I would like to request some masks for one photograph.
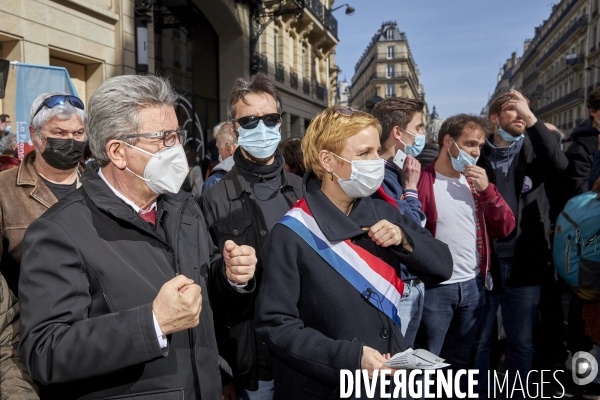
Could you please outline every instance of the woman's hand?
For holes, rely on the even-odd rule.
[[[368,233],[369,237],[378,245],[382,247],[396,246],[402,244],[403,240],[403,236],[402,232],[398,226],[393,224],[386,220],[381,220],[369,228]]]
[[[383,365],[386,360],[384,356],[376,350],[367,346],[363,346],[363,353],[361,361],[361,369],[368,371],[369,378],[372,378],[374,370],[378,370],[382,369]]]

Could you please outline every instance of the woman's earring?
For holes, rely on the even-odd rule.
[[[331,172],[329,172],[329,177],[330,181],[333,181],[333,173]]]

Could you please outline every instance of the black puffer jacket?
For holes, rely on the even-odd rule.
[[[265,242],[262,253],[263,262],[274,268],[265,268],[258,296],[256,318],[257,332],[275,355],[275,400],[339,399],[340,369],[360,370],[363,346],[368,346],[382,353],[395,353],[407,349],[400,328],[385,314],[377,308],[318,254],[296,233],[287,226],[276,224]],[[420,277],[428,284],[437,284],[450,278],[452,273],[452,258],[447,245],[435,239],[409,216],[401,215],[394,206],[379,199],[365,198],[357,200],[348,216],[341,212],[319,189],[318,179],[309,172],[305,177],[308,187],[305,196],[308,207],[326,238],[332,242],[348,239],[396,269],[397,276],[400,277],[400,263],[405,264],[411,273]],[[376,245],[362,228],[372,226],[383,218],[401,227],[406,239],[414,247],[412,252],[396,246],[385,248]]]
[[[21,330],[20,357],[32,376],[40,385],[40,397],[46,399],[100,399],[120,395],[119,399],[139,399],[135,395],[146,394],[142,398],[151,400],[184,399],[220,400],[222,392],[220,366],[228,368],[217,352],[209,290],[213,299],[251,295],[239,292],[226,281],[222,259],[207,233],[202,213],[187,192],[159,196],[157,203],[157,228],[148,224],[129,206],[115,195],[93,168],[89,164],[82,178],[82,188],[66,196],[30,225],[25,235],[19,287],[21,308]],[[160,349],[153,321],[152,303],[164,283],[177,275],[181,273],[201,286],[203,301],[199,325],[195,328],[168,335],[168,348]],[[247,290],[252,290],[253,280]]]

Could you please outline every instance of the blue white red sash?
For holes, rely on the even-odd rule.
[[[399,308],[404,288],[404,284],[398,276],[395,269],[385,262],[362,248],[354,244],[348,239],[335,243],[329,242],[318,226],[304,199],[301,199],[279,222],[291,229],[310,245],[317,253],[377,308],[393,320],[397,327],[401,326]]]

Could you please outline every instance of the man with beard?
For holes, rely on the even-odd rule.
[[[546,233],[549,227],[547,211],[542,205],[545,201],[544,182],[567,167],[568,162],[561,150],[559,143],[543,122],[538,120],[530,109],[528,100],[518,91],[512,90],[494,101],[490,108],[489,117],[494,126],[494,132],[487,140],[477,164],[485,169],[490,182],[494,183],[515,215],[517,227],[507,237],[495,239],[492,249],[492,262],[493,290],[488,293],[486,306],[482,315],[481,335],[475,360],[475,368],[482,370],[479,388],[487,389],[487,375],[485,371],[490,369],[490,340],[497,311],[501,304],[503,326],[507,336],[505,352],[505,361],[510,387],[525,385],[527,374],[532,368],[534,348],[533,331],[540,294],[541,285],[547,275],[552,273],[550,249]],[[515,382],[517,372],[523,383]]]
[[[266,76],[259,74],[248,79],[238,78],[234,83],[228,102],[228,116],[230,128],[237,138],[239,147],[233,155],[235,165],[226,175],[201,197],[200,204],[210,233],[215,243],[222,249],[226,240],[232,239],[239,245],[248,245],[256,249],[256,254],[260,256],[263,243],[272,227],[302,196],[302,185],[300,177],[285,171],[285,161],[277,148],[280,141],[281,111],[281,100],[276,88]],[[273,373],[271,356],[265,344],[254,335],[254,295],[250,300],[244,299],[243,305],[232,296],[229,302],[220,301],[214,304],[215,309],[214,316],[220,354],[233,366],[235,390],[239,399],[273,399]],[[261,269],[278,266],[262,266],[260,257],[256,269],[257,285],[260,284]]]

